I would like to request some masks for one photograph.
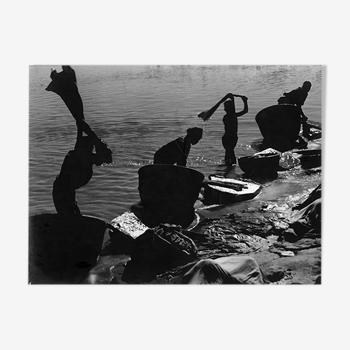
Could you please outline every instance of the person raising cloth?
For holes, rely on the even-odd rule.
[[[247,113],[248,112],[247,97],[239,95],[233,95],[232,93],[228,93],[216,104],[211,108],[198,114],[198,117],[206,121],[211,117],[220,105],[222,103],[225,101],[224,106],[225,110],[227,114],[224,116],[223,121],[225,129],[225,132],[222,138],[222,143],[225,150],[225,161],[226,165],[230,166],[236,163],[236,159],[234,149],[236,146],[238,139],[237,133],[238,129],[238,123],[237,118]],[[234,101],[234,97],[238,97],[242,98],[244,105],[244,109],[240,112],[236,113]]]
[[[82,136],[82,129],[78,126],[78,130],[76,142],[74,149],[69,151],[65,157],[62,165],[60,173],[56,178],[53,184],[53,189],[52,194],[54,203],[56,210],[59,215],[81,215],[81,213],[76,200],[76,193],[75,191],[88,183],[92,177],[93,173],[93,164],[100,166],[103,163],[112,163],[112,152],[104,141],[95,137],[90,135],[86,136]],[[92,153],[95,145],[96,153]]]
[[[56,70],[52,70],[50,76],[52,80],[45,90],[53,92],[59,95],[62,99],[68,108],[72,115],[76,121],[77,127],[81,130],[86,134],[94,138],[97,143],[98,138],[86,122],[84,117],[83,106],[82,100],[78,90],[77,83],[76,75],[74,70],[70,66],[66,65],[67,66],[62,65],[62,72],[58,73]]]
[[[52,81],[45,90],[54,92],[62,98],[72,115],[76,121],[77,129],[77,136],[74,150],[70,150],[66,156],[63,162],[60,173],[54,182],[52,195],[55,207],[58,214],[67,215],[80,215],[80,211],[75,198],[75,191],[89,182],[93,175],[92,164],[99,165],[103,163],[112,163],[112,152],[104,141],[98,138],[84,119],[83,106],[82,100],[78,90],[76,76],[74,70],[69,66],[62,66],[62,72],[58,73],[53,69],[50,76]],[[92,153],[95,146],[96,153]],[[87,135],[83,137],[83,132]]]
[[[230,100],[224,101],[224,109],[226,114],[223,118],[225,132],[222,138],[222,144],[225,150],[225,164],[229,166],[236,164],[236,158],[234,150],[237,144],[238,138],[237,131],[238,133],[238,122],[237,118],[244,115],[248,112],[248,106],[247,102],[248,98],[245,96],[229,94]],[[243,101],[244,105],[244,109],[237,113],[235,109],[234,97],[240,97]]]
[[[301,123],[303,127],[303,136],[305,137],[309,137],[310,135],[310,126],[307,122],[308,119],[303,112],[302,108],[301,108],[304,104],[312,85],[309,81],[305,81],[302,86],[303,87],[298,87],[298,88],[287,93],[284,93],[283,96],[278,99],[278,104],[287,104],[296,105],[298,108],[300,113],[300,117]]]
[[[154,155],[154,164],[175,164],[181,166],[186,166],[188,155],[190,151],[191,145],[197,144],[202,137],[203,133],[203,129],[196,127],[187,129],[187,134],[185,137],[181,136],[165,145],[158,150]]]
[[[198,114],[198,117],[202,119],[204,120],[202,121],[206,121],[213,115],[220,105],[222,103],[230,97],[233,94],[229,93],[223,97],[220,101],[211,108],[208,110],[203,111]]]

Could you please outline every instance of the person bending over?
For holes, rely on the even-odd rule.
[[[187,133],[185,137],[180,137],[170,142],[162,147],[155,153],[154,158],[154,164],[174,164],[182,166],[186,166],[188,156],[190,151],[191,145],[197,144],[202,137],[203,133],[203,129],[196,127],[187,129]]]
[[[307,122],[308,118],[305,115],[302,109],[302,107],[304,104],[312,85],[309,81],[305,81],[302,86],[303,87],[298,87],[298,88],[287,93],[284,93],[283,96],[278,99],[278,104],[289,104],[297,106],[299,110],[300,114],[300,121],[303,127],[303,136],[308,137],[310,133],[310,127],[308,123]]]
[[[82,136],[82,131],[79,127],[76,143],[74,149],[69,151],[65,157],[62,165],[60,173],[56,178],[53,184],[53,190],[52,194],[54,203],[56,210],[59,215],[81,215],[76,199],[76,190],[86,185],[92,177],[93,173],[93,164],[100,166],[103,163],[112,163],[112,152],[104,141],[100,139],[96,141],[95,137],[90,135],[86,136]],[[95,145],[96,153],[92,152]]]

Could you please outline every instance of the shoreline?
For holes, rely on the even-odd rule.
[[[248,245],[244,247],[244,243],[229,252],[225,244],[216,246],[217,253],[202,254],[201,258],[213,259],[226,256],[249,256],[255,259],[263,274],[269,280],[269,284],[319,284],[321,273],[321,234],[311,237],[305,237],[293,242],[278,242],[278,230],[270,222],[274,220],[280,220],[282,215],[285,219],[289,216],[289,211],[274,210],[261,212],[261,208],[267,203],[253,200],[238,204],[246,215],[233,214],[237,223],[240,219],[245,224],[239,223],[234,227],[242,239],[248,227],[256,233],[247,237],[245,241]],[[122,277],[125,271],[125,264],[131,260],[127,254],[117,256],[108,254],[108,239],[106,239],[100,262],[93,268],[82,283],[87,284],[95,283],[100,275],[104,276],[99,283],[121,284],[182,284],[182,277],[195,263],[195,262],[176,267],[160,273],[153,278],[146,277],[149,271],[141,271],[138,276],[134,277],[134,283],[123,281]],[[224,228],[228,221],[232,220],[232,216],[228,215],[201,211],[201,222],[192,231],[198,233],[214,227],[219,228]],[[113,269],[108,271],[108,266],[114,265]],[[247,220],[248,216],[254,219]],[[251,228],[253,223],[256,228]]]
[[[291,208],[286,208],[268,200],[261,200],[257,198],[235,204],[230,206],[220,205],[206,206],[197,200],[196,205],[197,223],[189,232],[201,234],[206,231],[211,231],[213,235],[223,230],[232,229],[240,238],[240,244],[232,244],[235,240],[230,241],[228,237],[222,236],[223,242],[217,241],[206,252],[202,250],[201,259],[214,259],[220,257],[233,255],[238,256],[249,256],[255,259],[262,272],[272,284],[312,284],[319,283],[321,272],[321,233],[315,237],[305,237],[293,243],[289,242],[279,242],[278,238],[283,225],[291,214]],[[195,262],[182,266],[177,266],[158,273],[153,277],[146,276],[149,271],[137,271],[132,282],[126,282],[123,278],[127,263],[131,260],[129,254],[115,253],[115,248],[111,239],[111,234],[109,230],[104,233],[99,260],[80,280],[72,283],[93,284],[181,284],[183,275]],[[45,283],[58,283],[53,280],[48,279]],[[287,252],[292,255],[283,256]]]
[[[138,265],[131,263],[132,247],[136,241],[128,233],[115,235],[109,222],[96,218],[104,223],[100,236],[100,243],[96,243],[100,248],[97,263],[91,262],[90,266],[79,266],[66,280],[58,281],[47,276],[39,280],[39,284],[154,284],[182,284],[182,276],[200,260],[233,256],[250,257],[255,260],[269,284],[319,284],[321,273],[321,231],[301,237],[293,242],[283,239],[283,232],[288,228],[294,206],[304,201],[317,184],[322,182],[322,167],[305,169],[299,164],[295,165],[295,160],[284,153],[284,163],[292,162],[293,166],[287,169],[281,168],[276,179],[266,179],[260,178],[258,183],[262,184],[263,189],[255,198],[235,203],[208,205],[203,204],[203,187],[194,205],[195,213],[195,222],[182,232],[193,241],[198,249],[197,257],[184,263],[179,263],[175,266],[154,266],[153,262],[145,262]],[[233,168],[225,174],[227,178],[243,178]],[[320,148],[322,139],[310,143],[310,149]],[[287,175],[289,171],[293,172],[294,184]],[[54,217],[58,214],[41,214],[48,217]],[[301,175],[305,183],[299,184]],[[30,268],[35,269],[30,261]],[[69,236],[72,244],[76,244]],[[29,283],[37,283],[29,279]],[[41,216],[36,215],[30,219]]]

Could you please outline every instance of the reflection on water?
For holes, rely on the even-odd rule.
[[[79,90],[83,100],[86,120],[94,131],[109,144],[113,152],[114,160],[113,165],[94,168],[94,176],[88,185],[77,191],[77,198],[82,212],[109,220],[124,212],[132,204],[139,200],[138,189],[138,169],[152,162],[154,152],[164,144],[185,133],[187,128],[197,126],[204,127],[203,139],[192,148],[187,165],[207,175],[221,171],[218,167],[223,161],[224,152],[221,142],[223,131],[222,117],[225,113],[221,106],[206,124],[196,116],[199,112],[209,108],[228,92],[244,95],[248,97],[249,112],[239,119],[239,138],[236,150],[237,157],[249,155],[256,152],[255,146],[261,135],[254,117],[261,109],[274,104],[283,93],[302,85],[305,80],[311,81],[313,85],[303,110],[310,120],[321,122],[321,101],[322,71],[321,66],[75,66]],[[51,197],[52,185],[67,152],[74,147],[76,132],[75,122],[63,102],[56,94],[44,91],[50,80],[50,67],[61,71],[61,66],[30,66],[29,153],[29,215],[55,211]],[[236,110],[243,108],[241,101],[237,101]],[[272,186],[270,198],[278,194],[278,190],[272,195]],[[237,168],[237,176],[243,173]]]

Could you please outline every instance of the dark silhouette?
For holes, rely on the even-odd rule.
[[[180,225],[184,228],[188,227],[195,218],[195,212],[194,207],[195,203],[198,198],[205,176],[200,172],[188,167],[166,164],[150,164],[142,167],[138,170],[139,178],[138,186],[141,202],[129,208],[147,227],[154,227],[160,223],[164,223]]]
[[[69,66],[62,66],[62,72],[58,73],[56,70],[52,70],[50,76],[52,81],[45,90],[54,92],[60,96],[65,103],[72,115],[76,121],[77,127],[87,134],[93,137],[97,141],[97,137],[95,133],[91,130],[90,126],[86,122],[84,116],[82,100],[78,90],[77,83],[76,75],[74,70]]]
[[[247,113],[248,112],[247,97],[239,95],[233,95],[232,93],[228,93],[216,104],[210,109],[202,112],[197,116],[205,121],[206,121],[211,117],[220,105],[225,100],[224,107],[227,114],[224,116],[223,121],[225,128],[225,133],[222,138],[222,143],[225,150],[225,163],[229,166],[236,163],[236,159],[234,149],[237,143],[238,139],[237,133],[238,129],[238,123],[237,118]],[[240,112],[236,113],[234,101],[234,97],[241,97],[244,103],[244,109]]]
[[[298,88],[287,93],[284,93],[283,96],[278,99],[278,104],[288,104],[295,105],[298,107],[300,114],[300,120],[303,127],[303,136],[308,137],[309,137],[310,133],[310,127],[307,122],[308,119],[303,112],[302,107],[304,104],[312,85],[309,81],[305,81],[302,86],[303,87],[298,87]]]
[[[281,152],[284,152],[291,149],[304,147],[308,144],[303,139],[299,137],[301,128],[300,114],[300,110],[296,105],[284,104],[280,104],[267,107],[257,113],[255,119],[259,127],[261,133],[264,139],[261,150],[272,148]]]
[[[29,264],[28,275],[30,284],[75,284],[82,283],[91,269],[99,260],[106,231],[107,225],[105,221],[94,217],[82,215],[76,216],[64,216],[57,214],[50,214],[46,213],[29,217],[29,235],[28,239],[29,247]]]
[[[229,97],[233,94],[229,93],[223,97],[220,101],[211,108],[209,110],[203,111],[200,113],[198,115],[199,118],[203,119],[203,121],[207,121],[214,113],[220,105],[223,102],[229,98]]]
[[[112,163],[112,152],[104,141],[100,139],[95,140],[95,136],[82,136],[82,130],[78,128],[77,140],[74,149],[69,151],[63,162],[60,173],[54,182],[52,195],[55,207],[58,214],[67,215],[81,215],[76,199],[76,195],[75,191],[89,182],[93,174],[93,164],[100,166],[103,163]],[[96,153],[92,152],[95,145]]]
[[[237,136],[238,128],[238,122],[237,118],[247,113],[248,111],[248,106],[247,102],[248,98],[245,96],[238,95],[228,94],[230,99],[224,103],[224,109],[227,114],[223,117],[223,121],[225,129],[225,132],[222,138],[222,143],[225,150],[225,161],[226,165],[231,166],[232,164],[236,164],[236,158],[234,150],[236,146],[238,139],[238,134]],[[234,97],[238,97],[242,98],[244,105],[244,109],[240,112],[236,113],[234,101]]]
[[[187,135],[184,137],[180,137],[170,142],[162,147],[155,153],[154,158],[154,164],[166,164],[175,165],[186,166],[188,154],[189,154],[191,146],[197,144],[202,137],[203,133],[203,129],[196,127],[187,129]]]
[[[82,100],[78,90],[76,75],[73,69],[69,66],[62,66],[63,71],[58,73],[53,69],[50,76],[52,81],[45,90],[55,92],[62,98],[75,120],[77,125],[77,137],[74,149],[69,151],[64,160],[59,174],[53,184],[53,201],[58,214],[67,215],[79,215],[81,214],[75,198],[75,191],[89,182],[93,174],[92,164],[99,165],[112,162],[112,152],[104,141],[98,138],[84,119],[83,106]],[[95,146],[96,153],[92,153]],[[83,137],[83,132],[88,135]]]

